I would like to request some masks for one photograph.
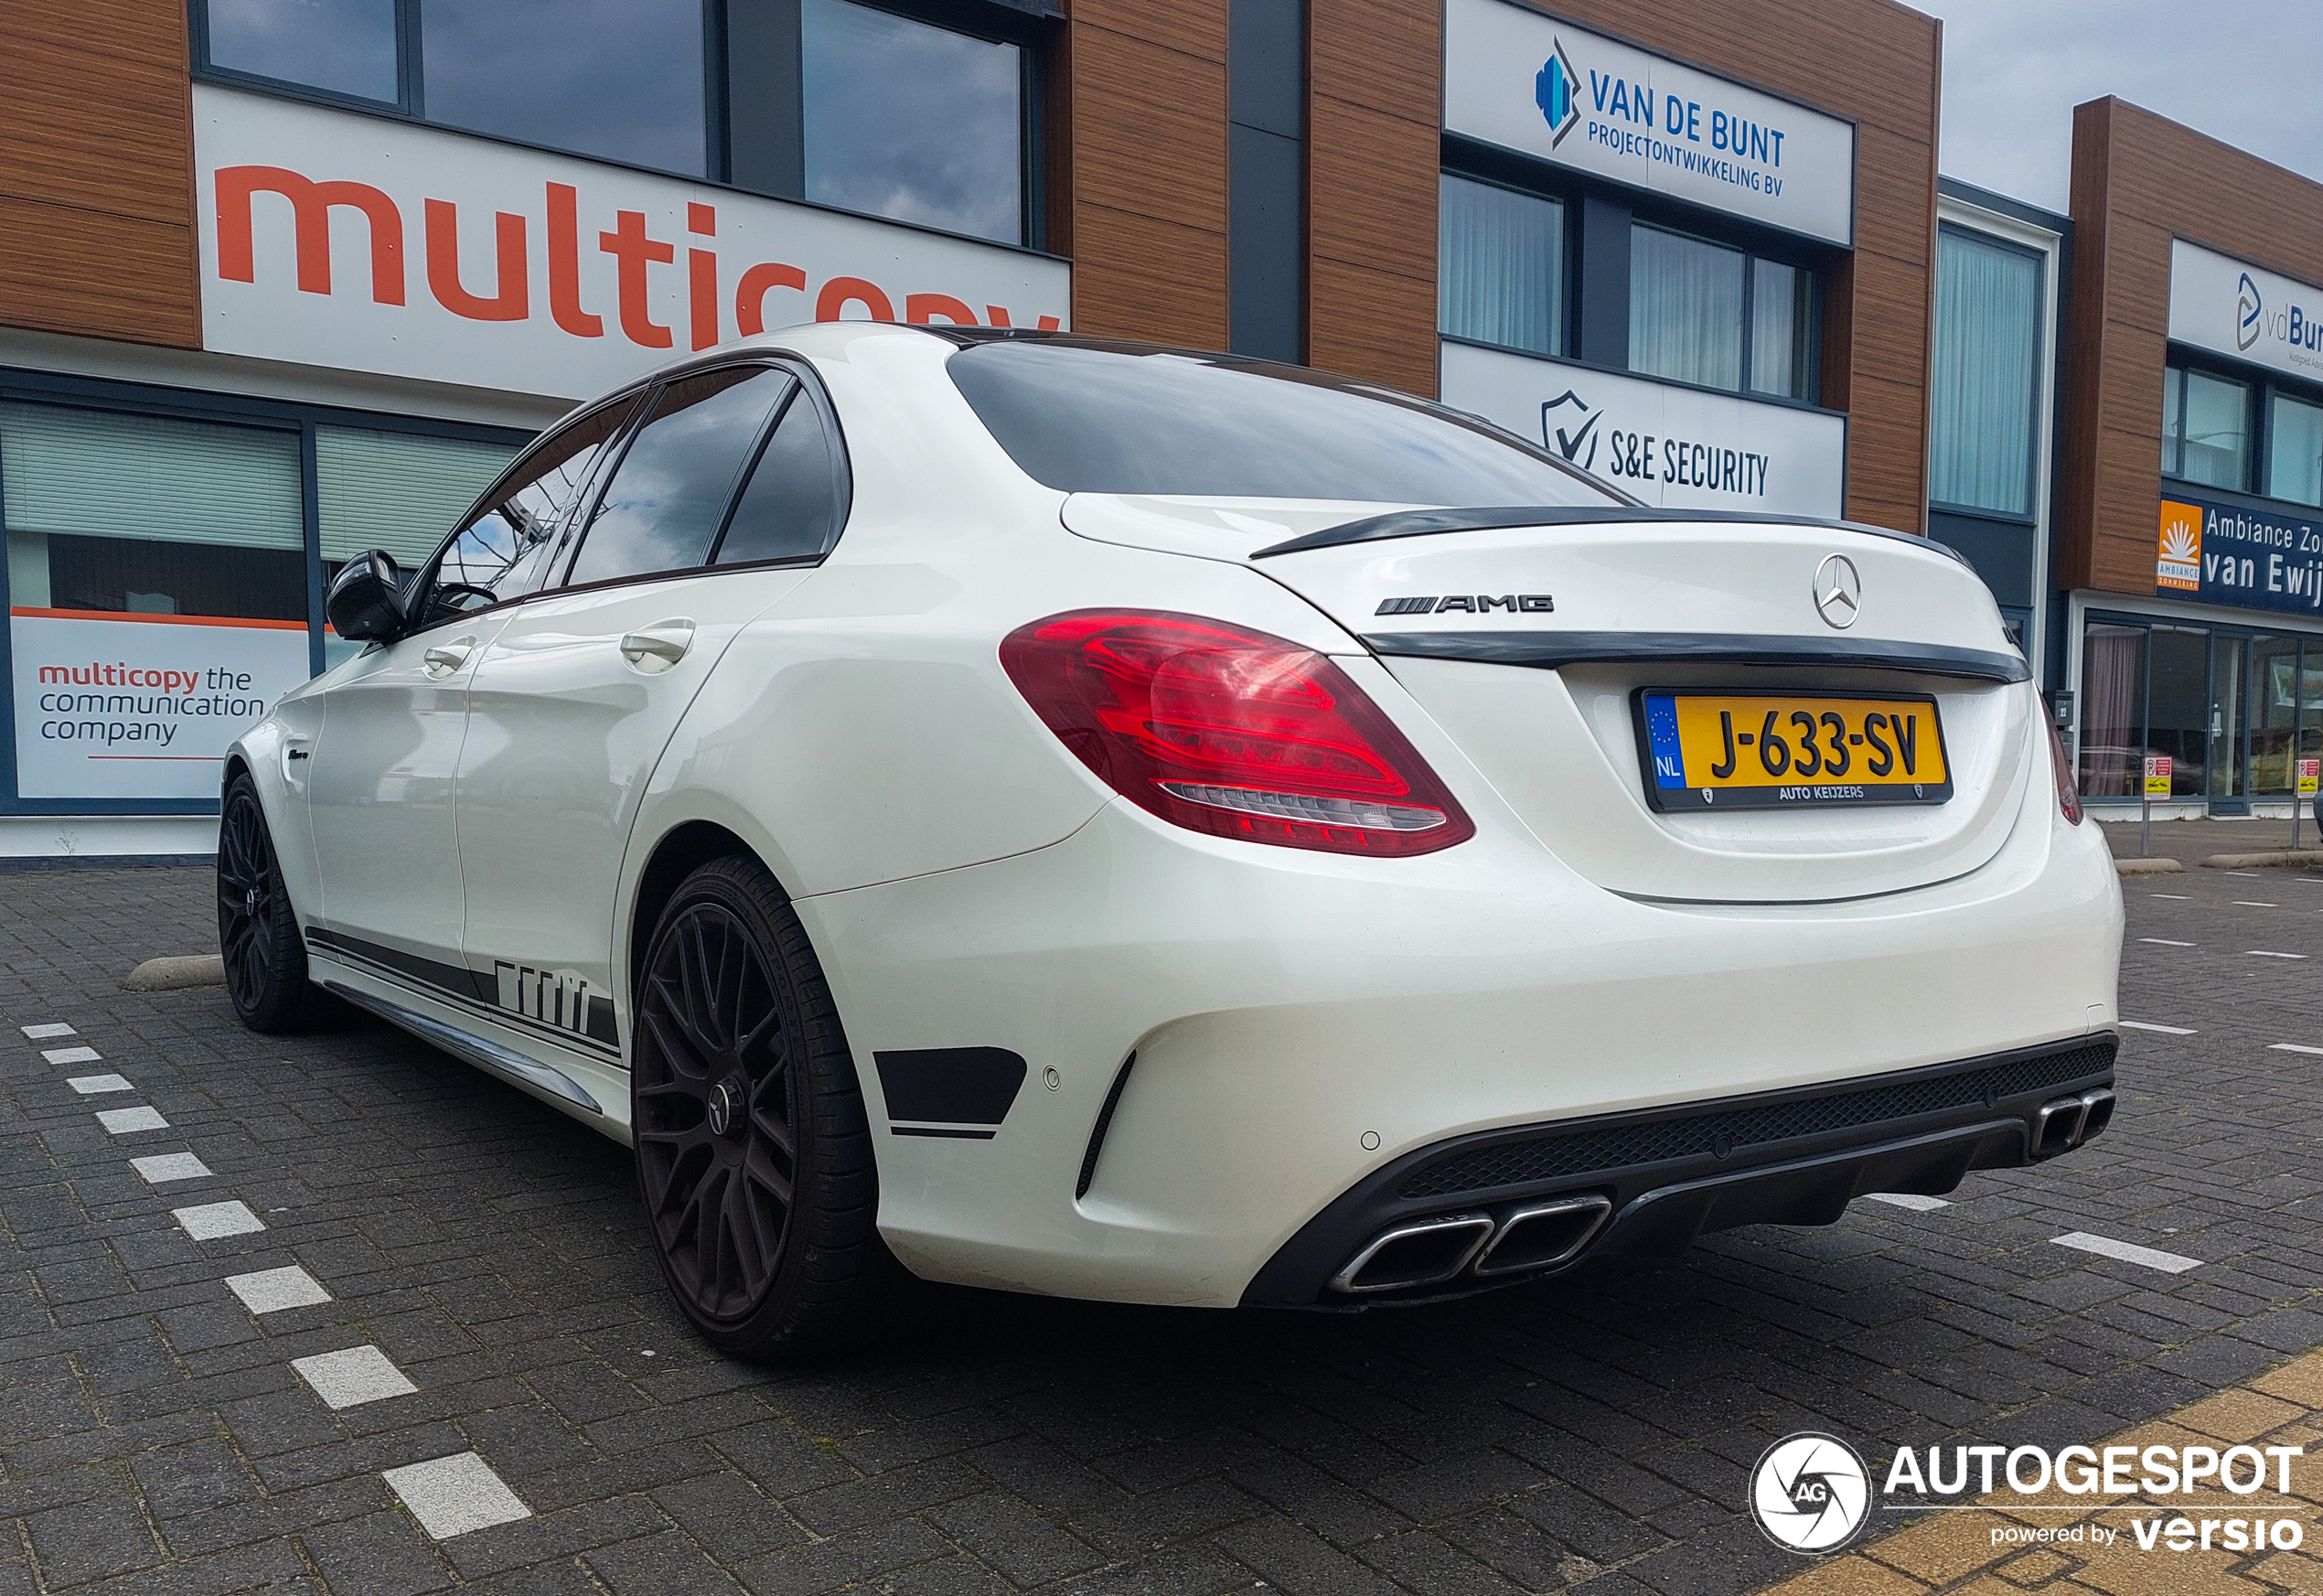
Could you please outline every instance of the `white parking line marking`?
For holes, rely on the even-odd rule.
[[[294,1359],[291,1366],[326,1404],[335,1410],[417,1392],[417,1387],[376,1346],[369,1344]]]
[[[2160,893],[2154,893],[2149,895],[2157,898],[2182,901],[2190,901],[2190,894],[2181,894]]]
[[[2191,942],[2155,937],[2140,937],[2141,942],[2165,946],[2183,948],[2197,946]]]
[[[134,1169],[150,1184],[209,1177],[213,1173],[196,1156],[189,1151],[134,1158],[130,1161]]]
[[[2198,1034],[2195,1029],[2151,1023],[2122,1020],[2117,1023],[2124,1028],[2175,1035],[2189,1035]]]
[[[167,1129],[170,1123],[155,1109],[142,1105],[132,1108],[97,1111],[95,1116],[108,1132],[117,1135],[130,1132]]]
[[[2268,907],[2280,906],[2274,903],[2254,901],[2236,900],[2232,906],[2247,906]]]
[[[224,1282],[254,1315],[330,1301],[332,1296],[301,1267],[295,1265],[230,1277]]]
[[[2307,956],[2302,954],[2254,949],[2246,951],[2246,956],[2292,959],[2305,959]]]
[[[1908,1194],[1874,1193],[1866,1194],[1869,1200],[1917,1212],[1929,1212],[1952,1205],[1947,1200],[1930,1196]]]
[[[2255,878],[2259,873],[2249,871],[2235,871],[2231,870],[2221,873],[2226,875]]]
[[[132,1083],[118,1074],[100,1075],[70,1078],[67,1083],[73,1090],[83,1096],[133,1090]]]
[[[2201,1260],[2091,1234],[2075,1232],[2053,1238],[2055,1244],[2173,1274],[2185,1272],[2200,1266]]]
[[[470,1451],[384,1471],[382,1476],[430,1537],[441,1541],[480,1529],[532,1516],[531,1512],[478,1454]]]
[[[46,1040],[78,1034],[70,1024],[58,1023],[26,1025],[20,1028],[24,1035],[30,1040]]]
[[[75,1046],[66,1048],[43,1050],[42,1056],[50,1065],[62,1066],[98,1061],[103,1056],[95,1048],[85,1046]]]
[[[267,1227],[240,1199],[196,1205],[174,1210],[172,1216],[191,1239],[201,1241],[261,1231]]]
[[[2284,1043],[2270,1044],[2270,1050],[2284,1051],[2305,1055],[2323,1055],[2323,1047]]]

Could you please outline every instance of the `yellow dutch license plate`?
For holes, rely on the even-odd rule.
[[[1953,788],[1937,704],[1931,697],[1904,695],[1706,693],[1645,688],[1635,698],[1647,798],[1658,810],[1943,802]]]

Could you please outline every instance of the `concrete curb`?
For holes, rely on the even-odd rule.
[[[2184,865],[2174,858],[2157,857],[2118,858],[2114,861],[2117,875],[2125,877],[2182,873]]]
[[[2206,857],[2200,862],[2205,868],[2242,869],[2292,866],[2302,867],[2323,866],[2323,849],[2295,850],[2285,849],[2258,852],[2219,854]]]
[[[125,990],[135,991],[160,991],[223,984],[225,978],[221,956],[209,955],[156,958],[139,964],[121,983]]]

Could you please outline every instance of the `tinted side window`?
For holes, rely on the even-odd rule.
[[[769,414],[796,381],[787,371],[761,367],[715,369],[669,384],[661,391],[650,418],[629,445],[592,516],[568,581],[575,585],[691,567],[703,562],[740,470]]]
[[[822,412],[804,389],[795,393],[751,473],[714,558],[719,565],[819,556],[827,552],[839,531],[841,496],[839,455]]]
[[[633,399],[605,406],[551,436],[519,466],[518,477],[448,543],[438,560],[429,595],[426,623],[514,597],[539,586],[555,549],[553,536],[573,507],[602,451],[620,433],[637,402]]]

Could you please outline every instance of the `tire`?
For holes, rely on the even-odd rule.
[[[303,940],[253,779],[245,772],[230,783],[222,808],[216,872],[219,943],[229,996],[238,1018],[248,1029],[263,1034],[291,1033],[315,1023],[323,995],[310,983]]]
[[[760,1362],[805,1358],[862,1339],[879,1325],[909,1279],[875,1231],[878,1178],[858,1079],[829,988],[801,925],[771,874],[754,859],[729,856],[702,865],[682,882],[655,926],[637,994],[632,1055],[632,1120],[636,1162],[655,1256],[671,1292],[706,1341],[730,1355]]]

